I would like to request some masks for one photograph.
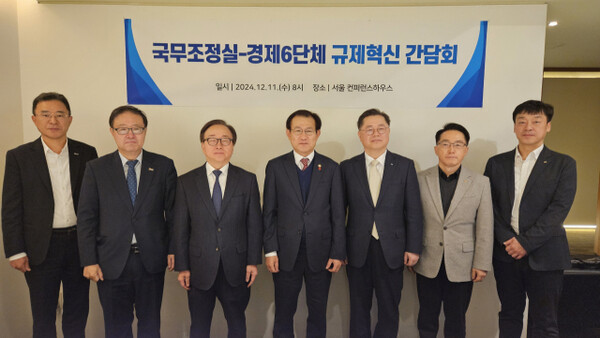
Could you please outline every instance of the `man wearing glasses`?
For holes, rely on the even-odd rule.
[[[138,323],[138,337],[160,337],[160,311],[163,291],[165,268],[173,269],[174,263],[173,251],[169,247],[169,235],[172,224],[172,208],[175,196],[176,172],[172,159],[142,149],[147,131],[147,118],[141,110],[132,106],[121,106],[112,111],[109,119],[110,131],[117,145],[117,151],[88,163],[82,183],[78,220],[77,224],[81,262],[84,267],[84,277],[97,282],[98,292],[104,315],[106,337],[131,337],[134,308]]]
[[[444,325],[444,337],[465,337],[466,333],[465,317],[471,298],[473,283],[482,281],[492,267],[493,227],[493,213],[489,180],[484,176],[474,172],[463,166],[462,162],[468,151],[469,133],[463,126],[455,123],[448,123],[435,134],[436,145],[434,149],[439,161],[437,165],[418,174],[424,218],[423,252],[414,269],[417,273],[417,289],[420,307],[418,317],[418,329],[421,338],[437,337],[440,310],[443,302],[445,320]]]
[[[315,152],[314,149],[321,132],[321,121],[318,115],[306,110],[298,110],[291,114],[286,121],[286,134],[292,146],[293,151],[271,160],[267,163],[264,190],[263,216],[264,222],[264,244],[267,268],[273,275],[275,291],[275,318],[273,332],[274,337],[294,337],[293,319],[297,306],[298,297],[304,280],[306,287],[308,313],[306,337],[326,337],[326,318],[327,302],[332,272],[338,272],[346,257],[345,246],[345,212],[343,204],[342,185],[338,164],[329,158]]]
[[[69,104],[65,96],[52,92],[41,94],[34,99],[32,120],[41,134],[39,139],[7,151],[2,203],[2,225],[5,253],[12,267],[24,273],[29,288],[33,322],[33,337],[56,337],[56,313],[61,282],[63,286],[64,307],[62,329],[65,337],[84,337],[89,305],[89,281],[83,278],[78,251],[76,230],[78,199],[86,162],[98,157],[95,148],[66,137],[72,118]]]
[[[370,315],[373,291],[377,297],[378,311],[378,318],[373,337],[397,337],[399,318],[398,308],[403,284],[403,266],[411,267],[417,263],[422,245],[422,213],[418,181],[413,161],[387,150],[390,131],[390,119],[388,115],[376,109],[369,109],[360,116],[357,123],[359,138],[366,152],[340,163],[347,209],[347,242],[348,262],[347,271],[349,284],[351,312],[350,323],[350,337],[371,337],[371,320]]]
[[[260,199],[256,176],[230,163],[237,137],[235,129],[222,120],[212,120],[204,125],[200,133],[201,148],[206,158],[206,164],[181,176],[178,180],[175,206],[174,243],[176,259],[175,269],[179,272],[178,281],[183,288],[188,291],[188,301],[191,318],[190,337],[210,337],[210,329],[216,298],[220,301],[227,321],[228,329],[228,337],[246,337],[245,311],[250,297],[250,287],[254,282],[258,273],[257,267],[262,261],[262,221],[260,207]]]

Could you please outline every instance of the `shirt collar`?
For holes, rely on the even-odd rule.
[[[380,163],[378,164],[384,165],[387,152],[387,148],[382,155],[381,155],[376,159],[375,159],[370,156],[365,152],[365,157],[367,168],[373,160],[376,160]]]
[[[458,179],[459,176],[461,171],[462,166],[459,166],[459,167],[455,172],[448,176],[446,174],[442,169],[438,166],[439,177],[445,180],[449,181]]]
[[[56,154],[45,142],[43,138],[44,137],[39,138],[41,139],[44,151],[45,155],[46,154],[49,152],[53,154]],[[56,155],[62,155],[66,153],[68,153],[68,141],[67,141],[59,154]]]
[[[206,170],[207,176],[211,175],[212,174],[214,175],[213,171],[216,170],[209,162],[206,162]],[[221,172],[220,176],[227,176],[228,170],[230,164],[228,163],[218,170],[222,171]]]
[[[130,161],[119,152],[118,153],[122,162],[122,165],[125,166],[127,165],[127,162]],[[143,155],[143,149],[135,160],[138,160],[138,164],[141,164]],[[136,165],[137,167],[137,164]]]
[[[315,154],[314,149],[309,155],[305,156],[303,156],[299,154],[295,151],[293,151],[295,163],[298,165],[302,162],[299,161],[304,158],[308,158],[309,160],[309,164],[312,162]]]
[[[533,156],[532,158],[535,162],[539,156],[544,147],[544,144],[542,144],[542,145],[531,152],[528,156]],[[515,149],[515,159],[520,159],[524,161],[527,159],[522,159],[522,158],[517,146]]]

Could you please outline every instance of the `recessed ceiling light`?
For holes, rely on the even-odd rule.
[[[552,21],[548,23],[549,28],[550,27],[553,27],[558,25],[558,22],[556,21]]]

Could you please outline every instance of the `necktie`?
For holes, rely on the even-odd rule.
[[[369,165],[369,186],[374,206],[375,204],[376,206],[379,195],[381,183],[381,176],[377,168],[377,161],[373,160]],[[372,235],[375,239],[379,239],[379,237],[376,226],[374,221],[372,231]]]
[[[126,162],[127,166],[128,166],[127,179],[127,183],[132,205],[134,205],[137,194],[137,179],[135,169],[135,167],[138,162],[138,160],[131,160]]]
[[[307,169],[309,163],[309,159],[307,158],[302,158],[300,161],[303,166],[302,169],[302,171],[306,170],[306,167]]]
[[[219,170],[214,170],[213,173],[215,176],[215,183],[214,185],[212,199],[217,215],[219,215],[222,199],[222,191],[219,182],[219,177],[222,172]]]

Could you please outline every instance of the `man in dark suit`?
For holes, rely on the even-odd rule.
[[[160,311],[163,291],[165,268],[173,269],[174,258],[168,244],[172,218],[172,206],[174,201],[177,176],[173,161],[166,157],[142,149],[147,131],[147,118],[141,110],[132,106],[121,106],[112,111],[109,119],[110,131],[115,140],[118,150],[88,163],[82,185],[78,223],[78,234],[81,262],[84,267],[84,276],[98,283],[98,292],[104,315],[106,337],[132,337],[133,308],[138,320],[138,337],[160,337]]]
[[[500,337],[521,337],[526,296],[529,300],[527,337],[558,337],[557,313],[563,278],[563,270],[570,267],[570,254],[563,223],[573,202],[576,189],[576,163],[571,157],[552,151],[544,146],[544,140],[550,129],[554,110],[551,105],[539,101],[529,100],[517,106],[513,113],[514,131],[518,140],[517,149],[489,158],[484,174],[490,178],[494,211],[494,227],[495,239],[493,257],[494,272],[501,305],[499,316]]]
[[[413,161],[388,151],[390,117],[377,109],[368,109],[358,119],[358,135],[366,152],[340,163],[345,193],[345,202],[348,208],[347,229],[348,274],[351,308],[350,337],[371,337],[370,318],[373,289],[376,293],[378,308],[378,320],[373,337],[397,337],[399,318],[398,308],[403,284],[403,266],[411,267],[417,263],[422,246],[422,233],[423,219],[418,181]]]
[[[489,179],[464,167],[462,161],[468,152],[469,132],[461,125],[454,123],[448,123],[435,134],[436,145],[434,149],[439,160],[437,165],[418,174],[424,218],[423,250],[419,260],[414,269],[417,273],[417,291],[419,300],[418,329],[421,338],[437,338],[439,323],[439,315],[443,302],[444,316],[444,336],[457,338],[466,336],[466,314],[471,298],[473,283],[482,281],[492,267],[493,225],[493,212],[490,189]]]
[[[78,198],[86,162],[98,157],[95,148],[80,142],[66,138],[72,119],[69,103],[63,95],[51,92],[41,94],[34,99],[32,120],[41,134],[40,138],[7,152],[2,203],[2,225],[5,253],[12,267],[24,273],[29,288],[33,320],[33,337],[56,337],[56,313],[61,282],[63,286],[64,306],[62,328],[65,337],[84,337],[89,305],[89,282],[82,275],[77,244],[76,229]]]
[[[263,214],[265,231],[264,242],[267,269],[273,274],[275,290],[275,317],[273,333],[274,337],[294,337],[293,318],[296,311],[298,297],[304,278],[308,310],[307,328],[306,333],[307,337],[326,337],[326,315],[328,294],[331,280],[331,273],[339,270],[346,257],[345,248],[345,211],[343,201],[342,183],[338,165],[332,160],[314,151],[317,140],[320,135],[321,121],[318,115],[306,110],[298,110],[290,115],[286,122],[286,133],[294,151],[271,160],[267,163],[264,190]]]
[[[237,137],[235,129],[222,120],[212,120],[204,125],[200,133],[201,146],[206,159],[206,164],[181,176],[178,180],[175,208],[174,242],[176,254],[176,269],[179,273],[178,279],[181,286],[188,291],[188,301],[191,318],[191,337],[210,337],[210,329],[216,298],[220,300],[228,325],[228,337],[246,337],[245,311],[250,297],[250,288],[258,274],[257,265],[262,262],[261,252],[262,242],[262,222],[260,208],[260,199],[256,176],[229,163]]]

